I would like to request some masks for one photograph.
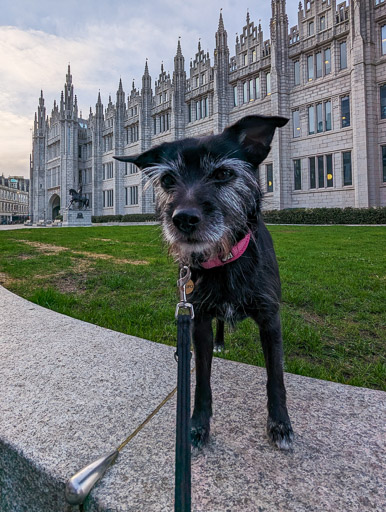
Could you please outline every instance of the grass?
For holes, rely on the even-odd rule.
[[[385,270],[384,241],[385,227],[360,227],[270,226],[280,267],[283,288],[282,321],[285,352],[285,369],[290,372],[375,389],[386,389],[385,326]],[[161,243],[160,227],[155,226],[30,229],[0,232],[0,282],[10,290],[40,305],[83,320],[116,330],[171,345],[175,344],[176,332],[174,316],[177,271]],[[222,357],[264,367],[263,355],[258,340],[258,330],[251,320],[245,320],[233,331],[226,331],[226,352]]]

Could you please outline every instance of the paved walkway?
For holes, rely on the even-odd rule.
[[[32,304],[0,287],[0,512],[68,512],[79,509],[65,504],[64,489],[66,480],[84,465],[117,447],[156,407],[175,386],[176,370],[172,348],[82,322]],[[265,370],[251,366],[215,359],[213,371],[214,413],[210,446],[192,459],[192,511],[199,512],[361,511],[386,511],[385,483],[386,393],[286,374],[288,405],[296,437],[293,453],[281,453],[267,443],[265,431],[266,415]],[[85,512],[173,511],[175,398],[172,398],[122,451],[117,461],[93,491],[84,507]]]

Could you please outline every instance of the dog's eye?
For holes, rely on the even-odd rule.
[[[231,170],[223,168],[219,168],[214,171],[211,176],[214,180],[222,182],[225,182],[232,178],[234,174]]]
[[[164,188],[168,188],[172,187],[175,183],[175,179],[172,175],[168,174],[165,174],[161,179],[161,184]]]

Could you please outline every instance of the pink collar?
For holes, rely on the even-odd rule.
[[[234,246],[229,254],[225,258],[221,259],[218,257],[208,261],[201,263],[201,266],[206,269],[211,269],[217,267],[223,266],[236,260],[244,253],[248,246],[250,241],[251,233],[249,232],[243,239]]]

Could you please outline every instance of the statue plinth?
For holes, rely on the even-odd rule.
[[[67,208],[63,210],[63,218],[62,227],[86,227],[92,225],[91,218],[91,213],[92,213],[90,209],[81,210],[71,209],[67,209]]]

